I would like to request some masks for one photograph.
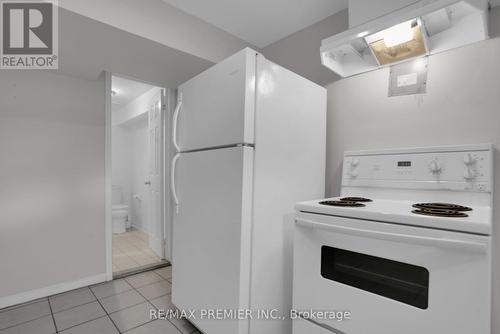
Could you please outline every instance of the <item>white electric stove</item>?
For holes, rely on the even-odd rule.
[[[418,334],[466,333],[491,334],[491,252],[493,165],[493,150],[491,144],[373,151],[345,152],[343,167],[341,197],[298,203],[296,207],[294,253],[294,310],[302,312],[294,322],[293,334]]]

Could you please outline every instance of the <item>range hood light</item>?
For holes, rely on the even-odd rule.
[[[380,2],[384,14],[368,19],[373,15],[364,15],[369,13],[363,12],[362,0],[348,0],[359,4],[359,8],[353,5],[353,15],[360,19],[348,30],[322,40],[320,49],[322,65],[343,77],[347,77],[418,58],[435,54],[487,39],[488,35],[488,0],[410,0],[411,4],[392,11],[389,3],[395,4],[399,1],[373,0],[374,4]],[[356,14],[355,10],[359,10],[363,13]]]
[[[387,47],[393,47],[407,42],[413,39],[412,21],[407,21],[396,25],[381,32],[384,37],[384,42]]]
[[[427,52],[427,48],[424,39],[424,34],[418,19],[412,19],[365,37],[365,40],[372,51],[379,65],[386,65],[413,58],[420,56],[424,56]]]

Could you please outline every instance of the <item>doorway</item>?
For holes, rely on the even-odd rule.
[[[113,277],[144,270],[167,263],[166,240],[167,231],[164,183],[165,167],[164,159],[165,153],[165,131],[166,89],[128,78],[112,75],[110,78],[111,112],[108,118],[108,126],[110,146],[107,154],[111,166],[108,170],[111,189],[109,211],[108,216],[111,221],[111,261]]]

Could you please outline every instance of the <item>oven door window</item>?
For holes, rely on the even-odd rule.
[[[422,309],[428,309],[429,272],[426,268],[378,257],[363,254],[326,246],[322,246],[321,253],[321,274],[324,278],[337,282],[404,303]]]

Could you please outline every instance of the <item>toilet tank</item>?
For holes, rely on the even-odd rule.
[[[112,204],[115,205],[122,204],[122,188],[119,186],[112,185]]]

